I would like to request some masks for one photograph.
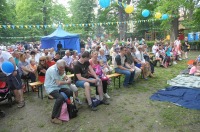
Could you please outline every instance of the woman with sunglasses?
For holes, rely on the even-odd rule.
[[[43,56],[39,58],[39,63],[37,69],[38,75],[38,79],[39,81],[44,83],[46,70],[48,69],[48,66],[46,62],[46,58],[47,57]]]

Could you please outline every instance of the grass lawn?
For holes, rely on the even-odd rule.
[[[23,109],[18,109],[16,105],[15,105],[10,108],[3,102],[0,103],[0,109],[3,109],[6,113],[6,117],[0,119],[0,132],[7,132],[11,131],[16,132],[61,132],[65,131],[90,132],[120,132],[124,131],[137,132],[147,132],[151,131],[156,132],[169,132],[173,131],[184,132],[200,132],[200,111],[187,109],[182,107],[177,106],[171,103],[166,102],[152,101],[148,98],[155,92],[168,86],[166,81],[175,77],[179,74],[181,70],[187,68],[186,64],[187,60],[183,60],[178,62],[178,64],[170,67],[166,69],[165,68],[157,67],[155,69],[155,78],[150,78],[147,80],[139,79],[131,88],[127,89],[123,88],[115,88],[111,85],[109,88],[109,94],[111,97],[109,106],[102,105],[98,106],[98,111],[94,112],[89,110],[86,103],[79,107],[78,117],[71,120],[60,125],[51,124],[50,119],[51,113],[54,102],[54,100],[48,100],[46,97],[42,100],[37,97],[37,93],[30,92],[25,94],[26,101],[26,105]],[[190,58],[194,59],[199,53],[194,51],[189,53]],[[79,97],[84,101],[84,90],[80,90]],[[96,92],[92,89],[92,96]]]

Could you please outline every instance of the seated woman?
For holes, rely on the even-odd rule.
[[[35,71],[33,70],[29,67],[29,63],[25,61],[26,59],[26,55],[25,54],[21,54],[20,57],[20,62],[18,64],[19,72],[22,79],[30,79],[32,83],[33,82],[37,82],[36,81]],[[33,89],[34,91],[34,88]]]
[[[107,69],[107,71],[105,72],[110,72],[111,73],[113,69],[108,65],[107,58],[106,56],[103,48],[100,48],[99,50],[99,54],[97,59],[99,60],[97,61],[103,61],[105,69],[106,67]]]
[[[135,58],[136,64],[135,65],[139,68],[141,68],[144,80],[145,78],[146,80],[148,76],[153,77],[152,73],[151,72],[151,68],[149,62],[145,61],[143,53],[143,46],[141,45],[139,46],[138,47],[138,52],[137,50],[135,54],[136,60]]]
[[[48,69],[48,65],[46,63],[46,58],[47,57],[43,56],[39,58],[39,63],[37,69],[38,75],[38,79],[39,81],[44,83],[46,70]]]
[[[91,66],[94,70],[97,75],[99,76],[102,81],[103,89],[104,96],[107,98],[111,98],[110,97],[107,93],[108,81],[108,79],[104,79],[100,77],[102,77],[102,71],[100,68],[100,72],[96,70],[98,70],[97,66],[98,67],[100,67],[99,62],[97,58],[98,58],[98,52],[97,51],[93,51],[91,54],[92,57],[91,58],[89,61]],[[99,94],[97,88],[96,91],[96,98],[99,99]]]

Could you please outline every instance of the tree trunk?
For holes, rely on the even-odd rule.
[[[121,1],[122,3],[122,0],[118,0],[118,1],[120,5],[119,7],[118,5],[119,17],[119,22],[124,22],[124,14],[123,11],[124,13],[123,7],[120,6],[122,6]],[[119,29],[120,39],[121,41],[124,37],[125,40],[125,28],[124,30],[125,24],[123,23],[119,23]]]
[[[170,38],[170,42],[174,42],[176,38],[177,36],[178,38],[178,28],[179,24],[178,17],[176,17],[172,20],[171,25]]]

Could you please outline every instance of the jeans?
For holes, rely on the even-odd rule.
[[[115,72],[118,73],[126,75],[125,76],[125,77],[123,85],[125,86],[129,86],[128,85],[133,83],[135,72],[136,71],[132,72],[128,71],[130,70],[123,70],[119,68],[115,68]]]
[[[102,80],[103,90],[104,95],[106,92],[107,94],[107,84],[108,86],[107,80]],[[96,89],[96,95],[99,95],[97,86]]]
[[[54,118],[58,118],[60,115],[61,110],[63,102],[65,101],[64,97],[63,97],[61,93],[60,95],[60,92],[64,92],[67,96],[69,98],[71,96],[73,96],[73,92],[70,90],[66,88],[62,88],[58,91],[59,90],[55,90],[53,91],[49,94],[55,98],[53,99],[56,99],[53,109],[52,114],[52,120]]]

